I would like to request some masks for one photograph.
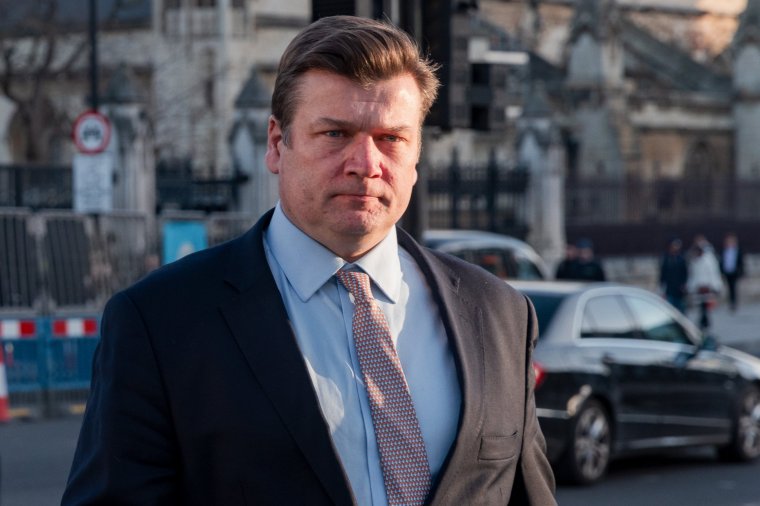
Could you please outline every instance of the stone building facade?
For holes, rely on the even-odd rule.
[[[111,81],[128,78],[149,130],[148,142],[155,161],[162,167],[176,165],[188,167],[192,178],[224,181],[239,170],[231,153],[229,137],[235,120],[235,103],[254,65],[265,79],[271,79],[280,55],[291,38],[310,21],[309,0],[131,0],[120,10],[110,11],[119,0],[97,0],[100,23],[98,38],[100,93],[105,102]],[[44,153],[37,163],[71,164],[75,149],[70,140],[70,126],[78,115],[89,107],[89,63],[87,39],[87,9],[73,8],[72,0],[59,0],[59,16],[47,21],[56,25],[67,24],[71,29],[61,31],[56,40],[56,60],[49,68],[61,67],[63,61],[72,58],[74,63],[41,84],[41,92],[50,110],[44,131],[31,133],[20,128],[19,112],[12,102],[0,95],[0,164],[25,163],[24,141],[30,134],[46,138]],[[13,31],[8,23],[0,23],[4,42],[13,37],[14,52],[20,63],[31,51],[35,41],[33,36]],[[16,86],[25,87],[29,81],[17,80]],[[0,62],[0,73],[8,70]],[[121,68],[129,69],[128,74],[119,73]]]
[[[670,216],[673,222],[730,207],[752,218],[754,193],[743,191],[760,182],[760,143],[753,141],[760,124],[760,0],[480,0],[476,2],[451,2],[450,57],[446,101],[454,120],[426,129],[423,163],[431,167],[450,164],[454,156],[471,163],[499,162],[529,169],[534,180],[526,216],[531,231],[528,237],[550,260],[561,253],[566,221],[579,223],[638,222]],[[138,144],[161,167],[188,166],[192,177],[220,181],[243,180],[235,209],[255,214],[273,203],[277,186],[263,166],[263,139],[275,66],[289,39],[312,19],[314,0],[132,0],[128,19],[101,30],[99,41],[103,88],[114,79],[129,79],[136,98],[130,114],[133,130],[144,136]],[[70,122],[86,107],[87,55],[83,50],[70,71],[43,86],[51,111]],[[23,161],[22,138],[12,103],[0,97],[0,164]],[[73,154],[67,131],[39,134],[49,139],[48,158],[68,164]],[[81,48],[82,31],[62,35],[60,59]],[[356,1],[356,12],[370,15],[378,2]],[[686,180],[702,182],[692,188],[678,185]],[[19,37],[20,55],[29,42]],[[130,70],[126,78],[117,72],[122,66]],[[104,9],[117,0],[99,0]]]
[[[458,152],[487,157],[486,143],[504,158],[528,167],[540,187],[545,184],[546,160],[555,160],[562,178],[560,199],[539,196],[534,208],[562,207],[563,213],[534,213],[529,240],[550,257],[556,255],[558,239],[541,231],[559,229],[545,219],[564,219],[569,240],[594,226],[637,225],[642,233],[633,242],[617,241],[607,228],[599,234],[607,254],[616,254],[615,247],[633,252],[646,242],[647,254],[666,242],[668,236],[679,232],[686,239],[706,222],[717,223],[715,235],[758,220],[755,202],[760,194],[760,144],[753,140],[760,126],[758,112],[760,48],[760,3],[756,0],[716,1],[582,0],[481,0],[474,15],[502,32],[510,40],[508,49],[496,36],[488,37],[491,52],[526,53],[527,59],[507,95],[519,98],[506,105],[506,124],[500,135],[451,131],[439,136],[430,156],[444,158],[449,145],[458,145]],[[536,135],[535,89],[542,89],[544,135]],[[513,57],[508,65],[520,67]],[[493,58],[495,65],[508,60]],[[651,224],[661,225],[653,234]]]

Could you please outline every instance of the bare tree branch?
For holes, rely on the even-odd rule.
[[[20,97],[16,96],[12,88],[12,84],[14,79],[13,66],[13,59],[14,47],[5,47],[2,53],[5,71],[0,77],[2,86],[3,94],[10,100],[15,103],[20,103]]]
[[[5,65],[0,75],[0,92],[15,104],[17,116],[26,135],[25,143],[27,160],[37,160],[45,156],[45,136],[39,132],[61,132],[65,130],[64,114],[51,110],[44,92],[45,86],[51,81],[70,74],[79,62],[89,43],[86,24],[68,29],[62,25],[59,13],[59,0],[0,0],[0,12],[9,19],[14,19],[14,24],[0,29],[0,61]],[[99,27],[114,27],[122,11],[137,0],[114,0],[108,12],[98,18]]]
[[[44,41],[43,49],[42,50],[44,55],[37,69],[33,74],[32,100],[36,100],[39,96],[45,80],[46,75],[49,73],[51,65],[54,60],[57,48],[58,36],[58,27],[56,22],[57,8],[57,0],[48,0],[45,19],[49,21],[49,28],[40,34],[40,39]]]

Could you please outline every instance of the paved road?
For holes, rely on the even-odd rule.
[[[760,301],[755,301],[740,306],[736,312],[731,312],[726,304],[719,305],[711,314],[712,323],[710,331],[721,343],[744,350],[760,357]],[[692,320],[696,321],[697,317],[696,312],[692,311],[688,313]]]
[[[0,486],[0,505],[5,506],[49,506],[59,504],[71,462],[82,417],[77,416],[50,420],[26,421],[13,421],[7,424],[0,424],[0,456],[2,460],[2,472]]]
[[[712,450],[692,450],[666,457],[629,459],[613,463],[607,479],[592,487],[559,487],[557,493],[558,503],[563,506],[760,506],[760,462],[749,464],[732,464],[718,463]]]

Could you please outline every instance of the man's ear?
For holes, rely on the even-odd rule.
[[[279,174],[280,169],[281,151],[283,140],[283,134],[278,120],[271,114],[268,121],[267,152],[266,150],[265,160],[268,170],[274,174]]]

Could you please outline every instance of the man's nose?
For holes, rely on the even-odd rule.
[[[345,169],[348,174],[354,174],[359,176],[369,178],[378,177],[383,173],[380,166],[381,154],[374,138],[368,135],[358,135],[353,140],[349,147],[349,152],[345,166]]]

